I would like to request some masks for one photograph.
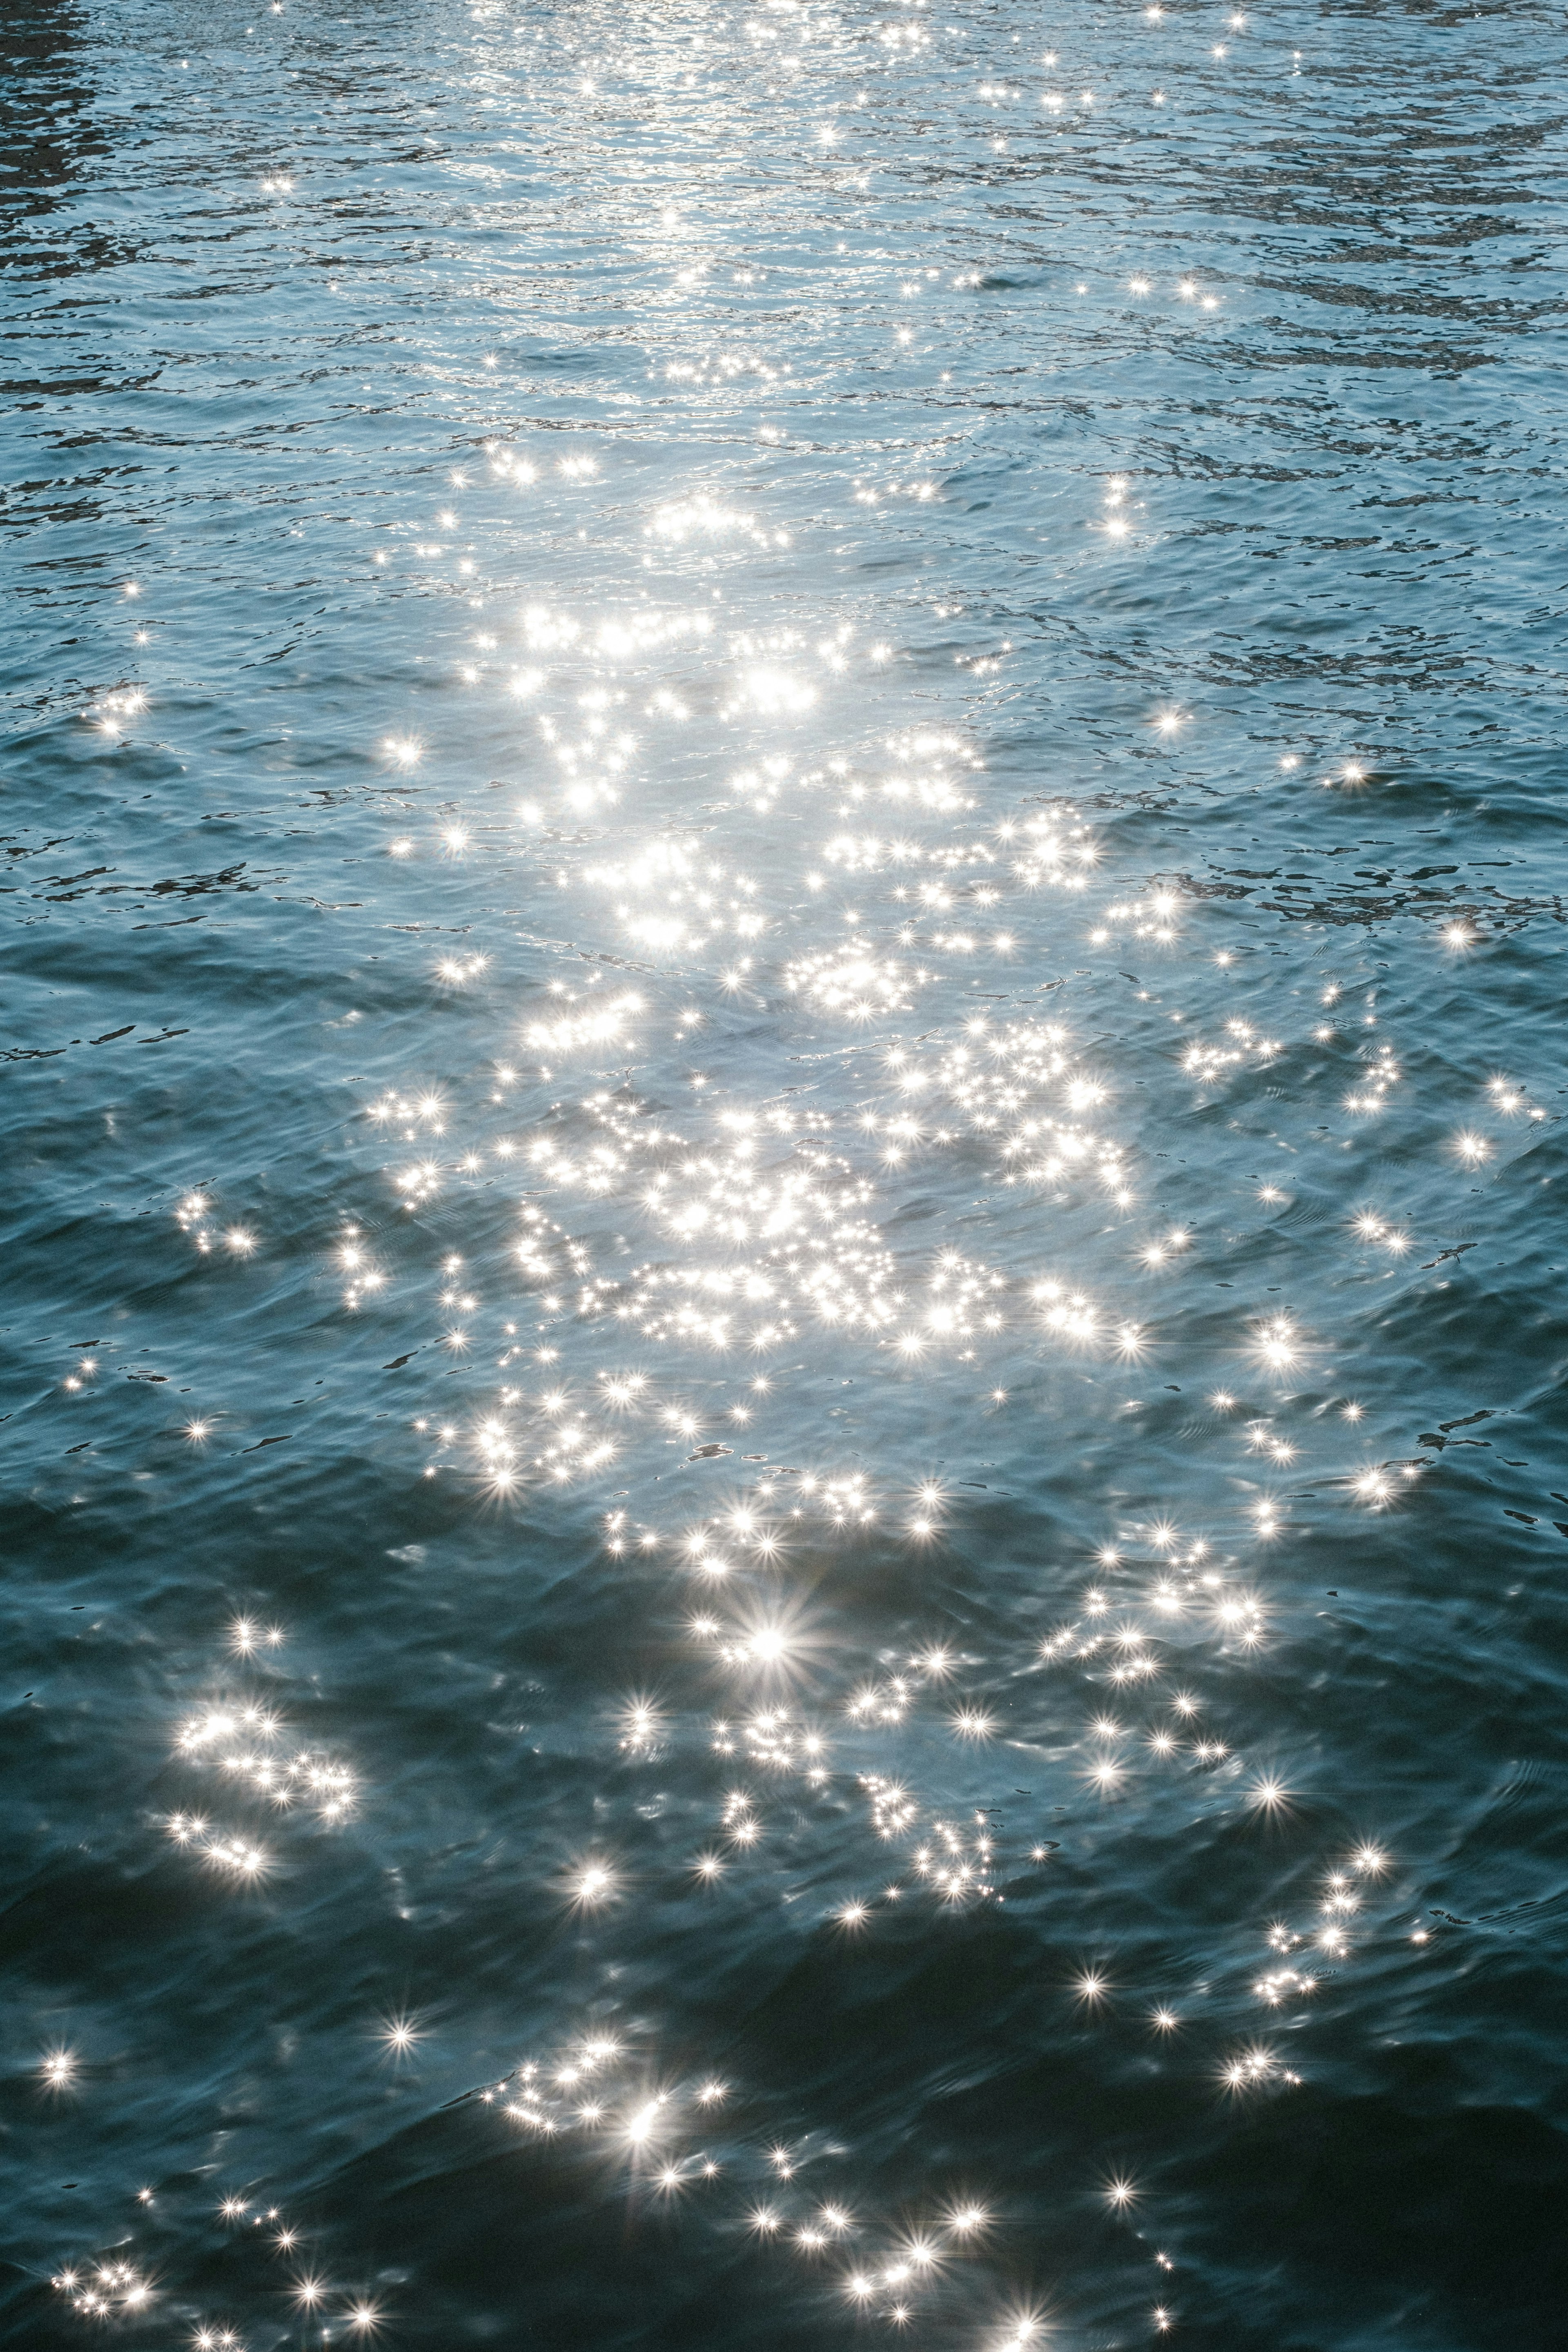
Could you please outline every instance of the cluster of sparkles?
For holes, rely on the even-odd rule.
[[[279,2207],[261,2204],[244,2192],[224,2196],[214,2211],[202,2214],[202,2236],[215,2219],[228,2234],[232,2251],[242,2255],[254,2249],[268,2259],[261,2289],[267,2305],[275,2305],[280,2292],[302,2325],[321,2331],[320,2341],[330,2342],[341,2329],[352,2342],[369,2342],[377,2336],[387,2315],[384,2305],[361,2290],[336,2285],[319,2272],[304,2265],[309,2233],[287,2220]],[[50,2282],[76,2314],[100,2323],[152,2316],[163,2304],[188,2314],[191,2299],[161,2263],[156,2268],[123,2258],[118,2256],[68,2263]],[[240,2323],[199,2317],[189,2325],[189,2352],[246,2352],[247,2338]],[[144,2212],[159,2204],[157,2193],[148,2187],[138,2191],[136,2204]],[[280,2281],[274,2266],[285,2266]]]
[[[203,1708],[180,1728],[174,1752],[183,1763],[219,1776],[227,1787],[279,1813],[305,1811],[325,1827],[336,1827],[352,1815],[360,1795],[357,1775],[338,1758],[314,1748],[289,1748],[283,1725],[271,1707],[254,1700],[219,1700]],[[163,1825],[174,1843],[239,1879],[253,1880],[267,1873],[270,1859],[267,1850],[244,1832],[213,1824],[204,1813],[183,1810],[169,1816]],[[275,1634],[260,1634],[242,1619],[231,1641],[243,1656],[255,1647],[275,1645]]]
[[[997,1837],[989,1814],[978,1811],[966,1821],[933,1815],[918,1832],[921,1842],[911,1848],[908,1864],[915,1881],[923,1884],[951,1907],[988,1900],[1005,1901],[997,1885]],[[880,1775],[862,1776],[861,1785],[870,1803],[873,1826],[882,1841],[907,1840],[915,1833],[921,1812],[902,1784]],[[899,1900],[902,1890],[892,1885],[883,1899]],[[1031,1858],[1043,1859],[1038,1851]]]
[[[1337,1867],[1326,1873],[1320,1895],[1318,1926],[1310,1932],[1293,1929],[1283,1921],[1276,1921],[1267,1934],[1269,1948],[1281,1956],[1290,1954],[1311,1941],[1322,1954],[1338,1960],[1350,1953],[1350,1926],[1363,1908],[1367,1886],[1384,1876],[1391,1865],[1385,1851],[1373,1844],[1362,1844]],[[1292,1977],[1291,1971],[1283,1969],[1262,1979],[1254,1990],[1272,2003],[1286,1997],[1292,1985],[1312,1990],[1313,1979]]]
[[[1105,945],[1120,935],[1167,944],[1176,938],[1177,894],[1167,888],[1154,888],[1135,899],[1113,901],[1105,908],[1096,927],[1089,932],[1091,944]]]
[[[126,730],[128,722],[146,708],[148,698],[144,690],[138,687],[126,687],[105,691],[84,711],[83,717],[99,733],[116,741]]]
[[[1125,1206],[1131,1198],[1125,1146],[1101,1133],[1084,1119],[1109,1096],[1106,1082],[1073,1053],[1062,1024],[1031,1021],[994,1024],[985,1016],[973,1016],[957,1040],[927,1039],[915,1048],[894,1047],[886,1056],[889,1077],[905,1104],[934,1097],[937,1122],[927,1128],[910,1108],[879,1119],[872,1130],[889,1137],[883,1158],[894,1167],[918,1144],[961,1145],[972,1139],[982,1143],[1007,1182],[1059,1186],[1064,1181],[1089,1180]]]
[[[388,1277],[384,1268],[374,1260],[361,1227],[352,1223],[344,1224],[335,1255],[342,1284],[342,1300],[345,1308],[353,1312],[384,1288]]]
[[[786,965],[783,981],[788,992],[800,995],[812,1010],[865,1023],[910,1010],[918,991],[936,977],[931,971],[889,957],[854,940],[847,944],[813,950]]]
[[[663,838],[612,861],[594,864],[585,868],[584,881],[609,895],[611,910],[627,945],[641,953],[665,958],[698,956],[718,940],[756,940],[767,927],[767,916],[757,902],[759,884],[678,839]]]
[[[71,2310],[83,2316],[100,2319],[140,2314],[153,2300],[153,2287],[151,2278],[129,2262],[116,2261],[65,2269],[54,2277],[51,2284],[68,2297]]]
[[[1250,2043],[1228,2058],[1220,2068],[1220,2079],[1226,2091],[1234,2095],[1270,2087],[1300,2087],[1302,2077],[1285,2064],[1271,2047],[1261,2043]]]
[[[247,1228],[235,1224],[220,1230],[216,1219],[216,1205],[208,1194],[197,1191],[182,1198],[174,1213],[180,1229],[189,1234],[196,1250],[204,1255],[219,1249],[239,1258],[249,1256],[258,1246],[255,1234]]]
[[[674,2203],[688,2192],[703,2193],[716,2222],[742,2229],[766,2248],[833,2268],[839,2291],[861,2314],[879,2315],[900,2328],[912,2317],[922,2291],[935,2287],[953,2263],[982,2246],[992,2223],[986,2207],[957,2197],[921,2219],[892,2221],[867,2217],[858,2200],[813,2186],[817,2170],[844,2151],[819,2133],[764,2137],[740,2130],[732,2112],[740,2096],[734,2085],[720,2078],[664,2075],[650,2054],[620,2035],[595,2032],[567,2042],[548,2057],[528,2061],[470,2095],[533,2143],[586,2141],[619,2162],[629,2193]]]
[[[1278,1041],[1261,1034],[1246,1019],[1235,1018],[1224,1024],[1225,1044],[1205,1045],[1194,1040],[1181,1055],[1181,1067],[1190,1074],[1210,1082],[1239,1068],[1267,1068],[1284,1050]]]
[[[638,1265],[624,1276],[578,1279],[574,1305],[578,1315],[611,1317],[649,1341],[763,1350],[784,1345],[810,1324],[866,1334],[907,1354],[919,1354],[933,1344],[965,1342],[1002,1331],[1005,1277],[949,1248],[935,1252],[923,1269],[909,1276],[880,1235],[874,1185],[844,1153],[828,1149],[823,1115],[778,1106],[718,1113],[707,1140],[697,1142],[643,1117],[640,1104],[602,1094],[582,1107],[601,1135],[569,1144],[558,1128],[526,1147],[530,1171],[552,1191],[625,1199],[657,1233],[704,1254]],[[521,1261],[543,1286],[560,1286],[556,1265],[532,1254]]]

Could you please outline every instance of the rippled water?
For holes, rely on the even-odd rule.
[[[210,2345],[931,2347],[1525,2347],[1561,2331],[1564,1455],[1561,1408],[1563,30],[1552,12],[914,5],[268,6],[16,5],[9,10],[7,689],[5,2342]]]

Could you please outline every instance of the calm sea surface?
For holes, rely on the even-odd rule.
[[[22,2347],[828,2352],[1184,2346],[1250,2352],[1531,2352],[1563,2337],[1565,1780],[1563,499],[1565,37],[1546,6],[1025,7],[1020,0],[634,0],[631,5],[11,0],[5,12],[5,672],[3,2342]]]

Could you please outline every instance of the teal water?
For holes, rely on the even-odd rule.
[[[4,2342],[19,2346],[795,2347],[1516,2352],[1562,2334],[1564,1635],[1562,681],[1564,42],[1549,10],[806,5],[188,6],[15,4],[5,16],[5,819]]]

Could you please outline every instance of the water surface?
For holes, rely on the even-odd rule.
[[[229,6],[16,3],[7,14],[6,1228],[5,2342],[512,2347],[1193,2346],[1461,2352],[1554,2341],[1562,2305],[1564,1551],[1561,709],[1563,40],[1552,12],[933,5]]]

